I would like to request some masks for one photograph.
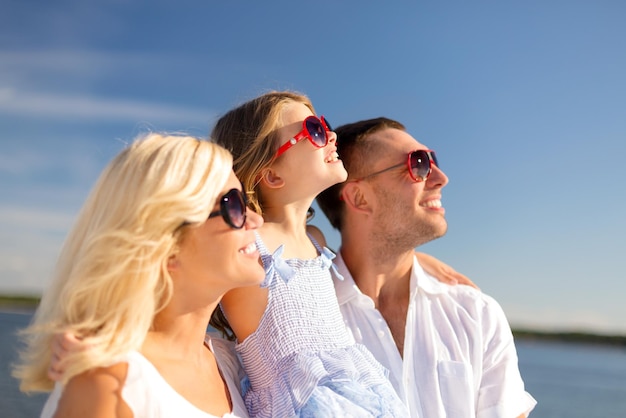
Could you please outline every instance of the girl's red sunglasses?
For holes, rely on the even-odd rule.
[[[298,134],[282,145],[281,145],[276,154],[276,159],[291,147],[306,137],[316,148],[321,148],[327,145],[328,141],[328,132],[332,132],[332,128],[322,115],[318,118],[317,116],[308,116],[302,123],[302,129]]]

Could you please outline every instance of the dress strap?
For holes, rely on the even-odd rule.
[[[319,254],[321,254],[323,253],[323,249],[322,248],[315,239],[312,235],[307,232],[307,235],[310,240],[313,244],[317,250]]]
[[[326,247],[321,247],[319,244],[311,234],[307,233],[307,235],[316,248],[320,255],[320,258],[324,267],[325,268],[329,268],[340,281],[344,279],[337,269],[335,265],[332,261],[336,256],[331,250]]]
[[[284,245],[280,245],[273,253],[270,253],[267,247],[266,247],[257,231],[254,231],[256,238],[255,242],[257,246],[265,272],[265,280],[261,283],[261,287],[270,287],[277,276],[286,282],[287,282],[296,276],[296,270],[285,261],[282,256],[284,249]]]
[[[255,243],[259,252],[260,256],[264,256],[271,255],[269,251],[262,240],[257,230],[254,231],[255,239]]]

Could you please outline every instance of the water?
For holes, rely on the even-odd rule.
[[[31,316],[26,314],[6,313],[0,312],[0,417],[5,418],[15,418],[38,417],[40,412],[48,395],[42,394],[28,396],[20,392],[18,386],[18,382],[10,375],[10,364],[17,360],[17,353],[16,351],[18,342],[15,333],[17,329],[25,327],[30,320]]]
[[[518,341],[517,345],[520,369],[527,389],[538,402],[530,418],[584,418],[626,418],[626,348],[589,345],[523,341]]]
[[[537,399],[538,403],[530,418],[626,418],[626,349],[585,345],[524,341],[517,342],[521,373],[525,381],[527,390]],[[27,325],[31,315],[0,312],[0,394],[0,417],[8,418],[38,417],[47,395],[27,396],[19,392],[17,381],[10,376],[9,364],[16,360],[16,344],[15,330]]]

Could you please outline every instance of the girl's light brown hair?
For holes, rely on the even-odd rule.
[[[246,102],[228,112],[218,120],[211,134],[212,140],[230,151],[233,156],[233,166],[236,176],[240,179],[247,194],[251,208],[262,215],[263,203],[258,184],[263,169],[270,166],[280,145],[277,139],[277,130],[284,125],[281,118],[284,107],[294,103],[302,103],[315,113],[312,103],[308,97],[300,93],[288,91],[272,91]]]

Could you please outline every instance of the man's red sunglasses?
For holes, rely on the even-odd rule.
[[[410,176],[414,182],[426,181],[431,174],[433,165],[439,167],[439,165],[434,150],[416,150],[409,153],[406,162],[396,164],[392,166],[351,181],[360,181],[399,167],[406,164]]]

